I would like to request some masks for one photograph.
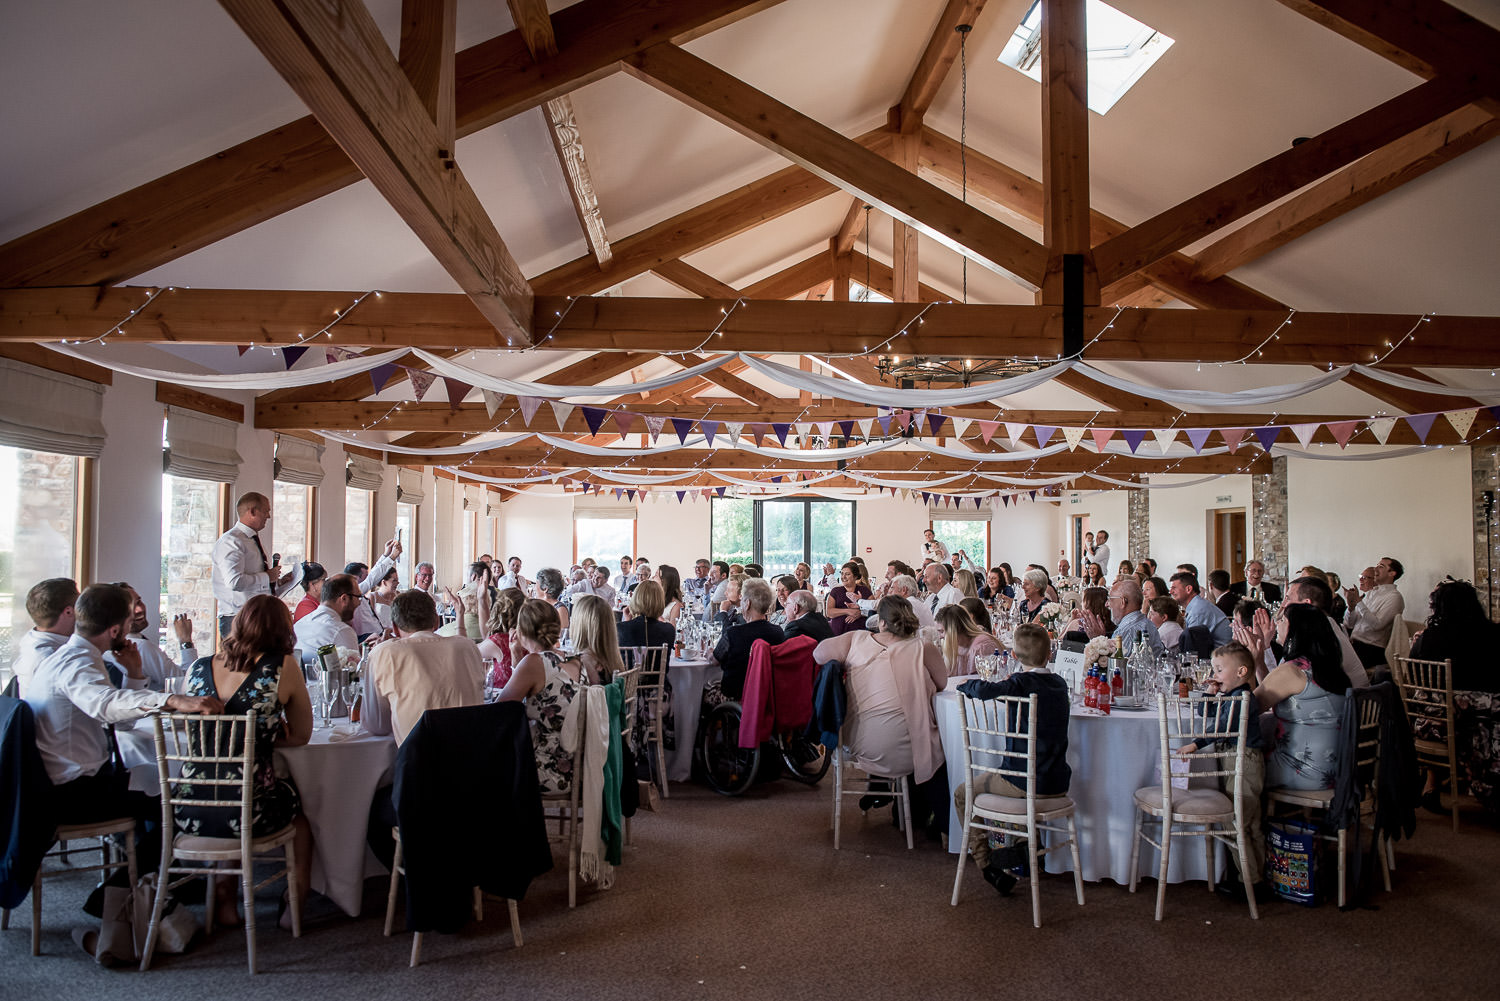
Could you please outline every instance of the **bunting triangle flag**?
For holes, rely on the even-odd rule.
[[[1003,507],[1009,507],[1012,498],[1008,495],[1003,495],[1001,499]]]
[[[1410,415],[1405,418],[1407,422],[1416,433],[1420,442],[1424,444],[1432,426],[1436,419],[1437,414],[1420,414],[1416,415]]]
[[[1466,438],[1477,416],[1477,408],[1459,411],[1450,412],[1446,414],[1447,419],[1454,428],[1461,440]]]
[[[524,426],[529,427],[532,419],[542,403],[543,399],[539,397],[517,396],[517,403],[522,413]]]
[[[557,427],[559,431],[565,430],[566,423],[574,408],[574,405],[563,402],[555,401],[549,401],[550,406],[554,414]]]
[[[687,491],[683,490],[675,491],[679,504],[683,502],[686,495]]]
[[[284,363],[287,369],[292,368],[296,363],[309,349],[304,346],[288,346],[281,349]],[[385,365],[376,370],[388,368],[394,371],[395,365]],[[389,379],[388,373],[385,379]]]
[[[1230,454],[1235,454],[1243,439],[1246,429],[1242,428],[1227,428],[1218,430],[1227,447]]]
[[[1029,492],[1030,500],[1035,501],[1037,494],[1037,490],[1031,490]]]
[[[605,419],[608,415],[608,411],[604,409],[586,406],[581,407],[586,423],[590,430],[590,435],[597,435]]]
[[[722,499],[724,497],[726,490],[726,486],[718,486],[714,488],[714,489],[718,497]]]
[[[896,413],[896,417],[897,423],[903,431],[909,427],[912,421],[912,414],[908,411],[903,410]]]
[[[1098,451],[1104,452],[1108,443],[1115,433],[1115,429],[1111,428],[1094,428],[1088,430]]]
[[[1212,428],[1194,428],[1184,431],[1196,454],[1200,454],[1209,437],[1213,432]]]
[[[816,427],[820,435],[826,438],[831,436],[834,422],[830,421],[822,421],[816,423]],[[852,422],[841,422],[847,425],[852,429]],[[846,436],[852,432],[849,430],[842,431]],[[799,425],[799,431],[804,425]],[[807,434],[806,430],[800,433]]]
[[[852,419],[836,422],[842,436],[849,438],[853,436],[855,423]]]
[[[376,394],[380,393],[397,371],[397,366],[388,362],[373,369],[369,373],[373,389]],[[303,351],[307,350],[303,348],[294,350]],[[285,349],[289,351],[294,349]]]
[[[489,417],[493,419],[504,398],[503,394],[490,390],[481,388],[480,392]]]
[[[791,427],[789,423],[772,423],[771,427],[782,447],[786,446],[786,439]]]
[[[451,412],[457,412],[463,400],[473,387],[454,378],[444,377],[443,379],[447,392]]]
[[[768,430],[768,426],[764,423],[756,422],[749,425],[751,436],[753,437],[756,447],[762,447],[765,436]]]
[[[1070,451],[1076,450],[1077,447],[1081,442],[1086,431],[1084,427],[1063,427],[1062,432],[1067,443]]]
[[[1326,425],[1330,432],[1341,449],[1345,448],[1352,436],[1356,432],[1359,421],[1343,421],[1330,423]]]
[[[948,419],[944,414],[928,412],[927,418],[931,434],[935,436],[940,434],[942,426]]]
[[[1038,449],[1045,448],[1047,443],[1058,429],[1052,426],[1032,425],[1033,431],[1036,436]]]
[[[892,417],[889,413],[881,413],[877,419],[880,425],[883,436],[889,436]]]
[[[1259,426],[1252,430],[1263,451],[1268,452],[1281,432],[1281,426]]]
[[[1164,456],[1168,452],[1176,437],[1177,432],[1175,428],[1153,430],[1153,434],[1158,445],[1159,450]]]
[[[430,373],[414,369],[406,369],[418,403],[422,400],[436,381],[437,377]]]
[[[705,437],[706,442],[709,446],[713,445],[714,439],[720,427],[720,422],[701,420],[698,423],[699,430]]]
[[[867,439],[871,437],[874,421],[870,417],[856,422],[862,436]]]
[[[613,420],[619,435],[622,440],[631,432],[636,423],[637,415],[627,411],[618,411],[613,414]]]
[[[657,415],[648,415],[644,418],[646,423],[651,442],[655,444],[666,423],[666,417]]]
[[[253,345],[237,345],[236,348],[239,356],[243,356],[247,352],[252,349]]]
[[[1397,419],[1388,417],[1375,419],[1368,422],[1368,426],[1380,444],[1385,445],[1395,425]]]
[[[954,417],[952,419],[954,430],[954,436],[961,439],[969,427],[972,423],[972,418]]]
[[[1318,429],[1321,425],[1315,422],[1313,423],[1306,423],[1288,426],[1302,447],[1308,447],[1313,437]]]
[[[614,487],[613,492],[614,498],[617,500],[621,498],[624,492],[623,488],[619,487]]]
[[[634,489],[626,489],[626,496],[628,500],[633,502],[636,498],[638,492]]]
[[[738,444],[745,425],[740,422],[727,422],[726,427],[732,443]],[[700,427],[702,426],[700,421]]]
[[[1000,426],[998,422],[983,420],[977,422],[980,428],[982,442],[988,444]]]
[[[347,348],[330,344],[325,350],[327,360],[329,364],[358,357],[357,353]]]
[[[780,475],[772,476],[770,481],[774,484],[779,484],[783,481],[784,477]]]
[[[687,435],[690,433],[693,423],[692,419],[676,418],[672,418],[671,421],[673,428],[679,439],[680,444],[685,444]]]
[[[1147,431],[1142,429],[1125,429],[1120,432],[1123,438],[1129,447],[1132,454],[1135,454],[1147,435]]]
[[[1004,422],[1004,426],[1008,437],[1012,445],[1019,445],[1021,437],[1028,425],[1021,423]]]
[[[920,494],[924,503],[930,503],[931,494],[925,491]]]

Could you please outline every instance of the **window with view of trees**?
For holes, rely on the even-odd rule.
[[[764,567],[767,577],[790,572],[800,560],[817,567],[825,561],[840,565],[851,557],[854,546],[854,502],[797,498],[768,500],[733,498],[716,498],[712,500],[711,558],[733,563],[758,562]]]
[[[946,545],[950,554],[955,554],[962,550],[980,572],[988,568],[988,521],[964,520],[935,520],[931,523],[935,536]]]

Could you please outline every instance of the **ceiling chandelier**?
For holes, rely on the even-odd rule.
[[[902,386],[922,384],[929,386],[936,384],[969,386],[975,382],[995,381],[1035,372],[1048,364],[1039,360],[1010,358],[981,359],[977,360],[927,356],[905,357],[890,355],[877,356],[875,366],[883,381],[891,381]]]

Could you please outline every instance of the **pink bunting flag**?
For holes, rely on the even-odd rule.
[[[613,414],[613,420],[622,441],[631,432],[636,422],[637,415],[629,412],[620,411]]]
[[[1227,447],[1230,454],[1235,454],[1241,443],[1247,429],[1243,428],[1226,428],[1220,430],[1220,434]]]
[[[1345,448],[1357,429],[1359,421],[1343,421],[1330,423],[1326,425],[1328,429],[1341,449]]]
[[[443,377],[447,393],[451,412],[457,412],[464,398],[473,387],[459,380],[448,377]]]
[[[437,377],[431,373],[414,369],[407,369],[408,375],[417,401],[421,402],[436,381]]]
[[[998,422],[983,420],[977,421],[980,428],[982,442],[988,444],[1000,426]]]
[[[1105,451],[1107,444],[1115,433],[1115,429],[1111,428],[1094,428],[1089,430],[1091,436],[1097,449],[1101,452]]]

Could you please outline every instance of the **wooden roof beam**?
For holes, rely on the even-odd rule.
[[[274,0],[219,0],[225,8],[370,181],[496,329],[505,344],[531,344],[531,290],[474,191],[457,168],[452,145],[443,146],[442,134],[453,130],[435,123],[389,50],[372,16],[362,3],[350,0],[335,10],[320,4],[279,4]]]
[[[706,298],[735,299],[741,295],[739,290],[678,259],[661,263],[651,269],[657,275],[686,292]]]
[[[1045,251],[1034,241],[928,183],[913,179],[901,168],[674,45],[658,45],[636,54],[625,61],[627,71],[752,139],[794,160],[823,179],[867,200],[893,217],[916,226],[930,237],[954,249],[968,250],[978,261],[1035,289],[1045,269]]]
[[[899,102],[892,110],[891,118],[903,134],[911,135],[919,132],[925,116],[960,52],[962,37],[957,29],[961,25],[973,26],[987,0],[948,0]]]
[[[1043,0],[1041,24],[1042,40],[1042,154],[1044,202],[1043,223],[1047,260],[1046,273],[1037,302],[1058,305],[1064,304],[1064,262],[1071,259],[1079,266],[1077,293],[1085,305],[1099,304],[1099,280],[1091,259],[1089,148],[1089,110],[1087,106],[1087,61],[1085,0]],[[1074,331],[1080,342],[1083,332]]]

